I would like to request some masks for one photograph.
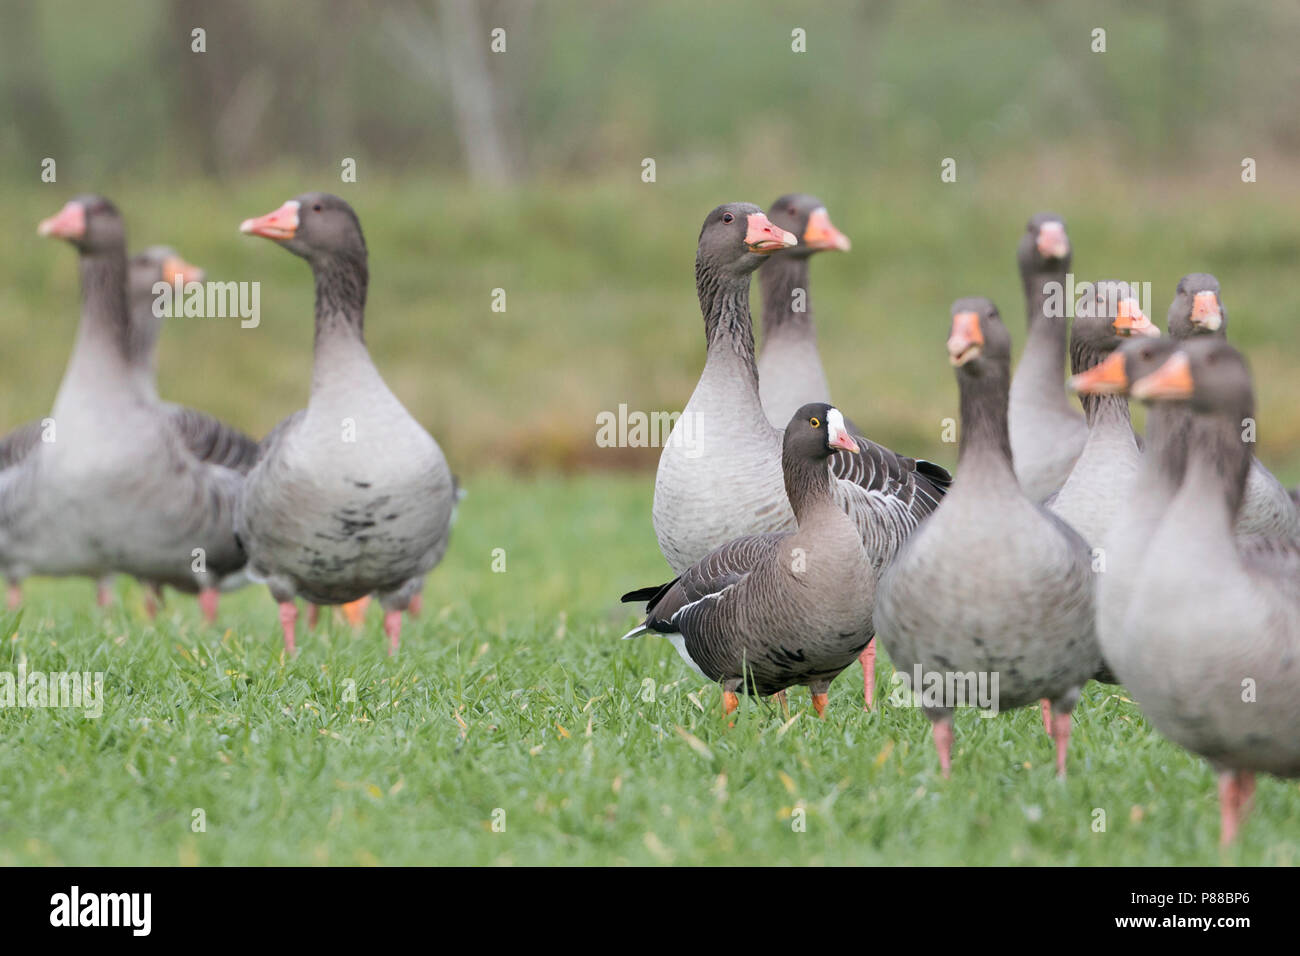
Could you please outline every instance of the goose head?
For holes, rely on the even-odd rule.
[[[182,285],[189,282],[202,282],[206,273],[203,269],[186,261],[171,246],[150,246],[131,257],[128,262],[130,292],[133,298],[137,295],[151,295],[153,285],[160,281],[172,285],[179,280]]]
[[[776,226],[795,236],[798,243],[780,255],[806,257],[818,251],[831,250],[850,251],[851,241],[832,224],[825,206],[819,199],[807,194],[788,194],[776,200],[767,212],[768,219]]]
[[[1227,319],[1221,298],[1219,281],[1209,273],[1192,273],[1182,277],[1179,281],[1167,316],[1169,333],[1173,338],[1183,340],[1197,335],[1226,336]]]
[[[1155,369],[1132,382],[1129,392],[1135,397],[1149,402],[1186,401],[1193,411],[1205,414],[1223,414],[1237,420],[1253,417],[1254,405],[1252,381],[1248,365],[1241,353],[1223,339],[1211,337],[1201,337],[1184,342]]]
[[[1128,283],[1114,280],[1102,280],[1091,285],[1076,305],[1074,321],[1071,330],[1071,348],[1074,355],[1106,355],[1118,347],[1124,338],[1147,338],[1159,336],[1159,331],[1144,313],[1135,292]]]
[[[697,274],[705,270],[735,277],[750,275],[773,252],[795,246],[799,242],[796,236],[773,224],[758,206],[748,203],[729,203],[717,207],[706,217],[700,235],[697,250]]]
[[[982,297],[956,299],[951,309],[951,326],[947,346],[950,363],[958,369],[959,376],[981,377],[1000,371],[1004,377],[1010,372],[1011,340],[993,301]]]
[[[260,217],[245,219],[240,226],[240,232],[270,239],[291,252],[313,263],[332,260],[365,259],[366,249],[363,233],[357,216],[349,204],[341,198],[327,193],[315,192],[304,194],[289,200],[275,210]]]
[[[783,441],[783,457],[816,460],[825,460],[839,450],[858,453],[860,448],[847,430],[842,412],[827,403],[808,403],[796,411],[786,428]]]
[[[1054,213],[1040,212],[1029,219],[1017,249],[1017,259],[1022,275],[1068,269],[1071,261],[1071,246],[1063,219]]]
[[[69,242],[82,253],[92,254],[125,250],[125,228],[120,214],[115,205],[105,197],[92,194],[83,194],[67,202],[58,213],[41,221],[38,227],[38,236],[60,238]]]
[[[1067,384],[1073,390],[1083,394],[1128,394],[1130,384],[1156,370],[1178,349],[1178,343],[1169,337],[1141,337],[1123,343],[1101,363],[1069,379]]]

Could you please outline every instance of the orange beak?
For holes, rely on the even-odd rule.
[[[255,235],[275,240],[289,239],[294,237],[299,224],[299,203],[291,199],[272,212],[257,218],[245,219],[240,226],[240,231],[246,234]]]
[[[1040,254],[1047,258],[1063,258],[1070,253],[1070,245],[1063,223],[1052,221],[1042,223],[1039,229],[1036,245]]]
[[[1113,326],[1118,334],[1125,337],[1156,337],[1160,334],[1159,329],[1152,324],[1142,311],[1136,299],[1127,298],[1120,301],[1117,306],[1117,313]]]
[[[369,595],[342,605],[342,611],[349,624],[355,629],[360,629],[364,622],[365,613],[370,601]]]
[[[1145,400],[1184,400],[1190,398],[1194,387],[1187,355],[1180,351],[1173,354],[1156,370],[1132,383],[1129,393],[1134,397]]]
[[[956,313],[952,318],[951,332],[947,344],[951,364],[956,367],[964,365],[975,358],[981,353],[984,340],[978,314],[974,310]]]
[[[796,236],[776,226],[762,213],[752,213],[747,216],[747,233],[744,241],[750,251],[765,256],[780,249],[796,245],[798,241]]]
[[[85,211],[81,204],[70,200],[57,214],[41,221],[38,226],[38,237],[53,237],[71,240],[83,238],[86,230],[86,220]]]
[[[802,238],[808,247],[815,250],[831,250],[850,251],[851,243],[848,237],[834,227],[825,208],[817,208],[810,215]]]
[[[1076,392],[1093,395],[1114,394],[1124,394],[1128,387],[1128,383],[1123,355],[1118,350],[1113,352],[1102,362],[1090,369],[1068,379],[1068,386]]]
[[[178,279],[182,285],[189,282],[202,282],[205,274],[203,269],[192,264],[178,256],[170,256],[164,262],[162,268],[162,276],[164,281],[170,285],[174,285]]]
[[[1191,318],[1192,324],[1200,328],[1210,331],[1217,331],[1222,325],[1222,315],[1217,294],[1211,290],[1195,293]]]

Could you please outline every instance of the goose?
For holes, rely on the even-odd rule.
[[[1089,436],[1063,487],[1045,501],[1046,506],[1073,527],[1094,550],[1094,561],[1105,554],[1103,543],[1125,499],[1121,490],[1131,488],[1139,469],[1141,456],[1138,440],[1132,429],[1128,403],[1122,395],[1089,392],[1082,400]],[[1090,284],[1075,313],[1070,335],[1071,383],[1103,362],[1127,337],[1159,337],[1159,331],[1143,313],[1135,291],[1125,282],[1105,280]],[[1116,683],[1114,675],[1104,664],[1092,677],[1104,683]],[[1050,702],[1042,701],[1044,723],[1050,734],[1051,719]]]
[[[921,704],[931,722],[943,776],[950,776],[953,708],[966,701],[964,676],[984,677],[988,683],[982,703],[1003,711],[1046,698],[1051,702],[1058,775],[1064,775],[1072,712],[1084,683],[1101,666],[1094,631],[1094,586],[1089,547],[1065,521],[1029,498],[1014,475],[1007,425],[1011,340],[993,303],[983,297],[955,301],[947,353],[956,370],[960,394],[961,432],[957,477],[939,507],[907,541],[879,581],[874,624],[900,675],[910,672],[929,686],[937,674],[954,693],[926,694]]]
[[[1242,437],[1241,420],[1255,416],[1250,372],[1241,354],[1220,337],[1186,339],[1159,368],[1130,383],[1130,395],[1155,406],[1169,401],[1190,410],[1190,442],[1159,463],[1168,481],[1180,484],[1150,537],[1121,629],[1101,634],[1104,652],[1153,724],[1169,739],[1208,760],[1219,776],[1222,843],[1232,842],[1244,817],[1259,772],[1292,778],[1300,776],[1300,697],[1295,693],[1300,677],[1300,543],[1289,537],[1241,536],[1233,529],[1251,467],[1251,449]]]
[[[719,546],[743,535],[792,531],[797,525],[785,491],[780,463],[783,433],[770,424],[761,404],[748,299],[751,273],[773,252],[796,245],[797,237],[772,224],[756,205],[731,202],[714,208],[705,219],[696,250],[696,283],[705,325],[707,354],[702,376],[662,451],[656,476],[652,518],[659,546],[674,573],[681,574]],[[952,477],[936,464],[901,456],[856,434],[860,455],[837,454],[831,458],[832,491],[858,526],[876,570],[886,565],[909,532],[936,507]],[[863,650],[864,701],[870,707],[874,688],[874,641]]]
[[[1099,644],[1104,648],[1109,642],[1105,635],[1115,633],[1121,628],[1126,610],[1135,593],[1135,581],[1151,534],[1181,481],[1181,463],[1176,477],[1171,477],[1160,462],[1185,462],[1189,438],[1190,417],[1180,408],[1167,402],[1148,409],[1144,448],[1138,460],[1138,469],[1131,481],[1112,490],[1118,506],[1101,540],[1100,560],[1097,567],[1097,627]],[[1070,387],[1084,396],[1127,396],[1129,383],[1159,368],[1177,349],[1178,343],[1167,337],[1143,337],[1127,341],[1100,363],[1071,377]],[[1107,661],[1107,669],[1115,676],[1114,668]]]
[[[1243,504],[1238,514],[1237,532],[1245,535],[1286,536],[1300,539],[1300,510],[1294,497],[1258,459],[1252,456]],[[1226,339],[1228,322],[1218,280],[1209,273],[1190,273],[1179,280],[1168,314],[1169,335],[1181,342],[1201,335]]]
[[[128,573],[144,581],[198,592],[205,619],[215,619],[219,584],[245,565],[244,552],[234,537],[233,514],[241,477],[235,469],[195,454],[173,415],[161,407],[139,373],[139,356],[133,353],[124,224],[116,207],[102,196],[81,195],[68,202],[59,213],[40,223],[39,235],[67,239],[79,252],[83,295],[82,316],[76,342],[50,417],[49,438],[20,449],[0,472],[0,569],[13,585],[29,574],[90,576],[99,580],[114,572]]]
[[[367,250],[359,220],[348,202],[327,193],[306,193],[261,217],[244,220],[241,232],[266,238],[307,261],[315,278],[315,338],[312,383],[307,407],[282,421],[261,443],[257,462],[247,476],[236,517],[236,529],[249,554],[250,576],[265,581],[277,603],[287,652],[295,653],[296,596],[324,606],[352,602],[376,592],[383,610],[390,655],[399,648],[402,612],[446,550],[455,495],[450,469],[440,447],[391,392],[374,365],[364,342],[363,323],[368,281]]]
[[[762,342],[757,358],[760,400],[772,426],[783,429],[793,413],[808,401],[830,402],[830,391],[818,352],[809,290],[809,265],[812,254],[825,250],[847,251],[852,247],[848,237],[833,226],[823,202],[807,194],[792,194],[778,198],[766,214],[772,223],[797,237],[797,244],[786,251],[779,250],[770,255],[758,273],[763,296],[762,323]]]
[[[154,353],[162,319],[154,315],[153,306],[156,296],[153,290],[155,283],[162,281],[170,284],[178,278],[183,282],[202,280],[203,271],[184,260],[169,247],[153,246],[128,259],[128,290],[129,332],[127,340],[128,362],[138,384],[145,393],[156,396]],[[0,470],[10,467],[28,453],[39,442],[45,429],[41,421],[33,421],[20,426],[0,439]],[[111,576],[97,582],[97,603],[102,607],[111,603]],[[11,611],[21,604],[21,581],[12,581],[9,586],[7,605]],[[149,601],[151,606],[154,599],[151,590]]]
[[[793,685],[808,685],[818,717],[824,716],[831,679],[856,660],[873,635],[871,611],[876,576],[855,521],[845,513],[834,494],[828,460],[838,450],[856,454],[859,447],[847,430],[841,411],[825,403],[808,403],[796,411],[784,431],[781,464],[785,489],[796,520],[795,530],[742,536],[714,550],[669,583],[627,593],[622,601],[648,601],[646,620],[624,636],[624,640],[652,632],[667,636],[687,665],[698,674],[723,686],[723,714],[730,714],[738,704],[737,692],[774,695]]]
[[[228,467],[245,474],[255,457],[257,443],[252,438],[200,411],[159,400],[156,379],[156,350],[164,316],[155,313],[156,284],[162,282],[169,285],[203,281],[204,270],[188,262],[169,246],[157,245],[145,249],[128,260],[127,287],[129,318],[126,351],[129,370],[141,394],[147,396],[169,415],[179,435],[193,454],[202,461]],[[0,469],[10,465],[39,442],[43,431],[41,421],[24,424],[0,440]],[[155,618],[162,596],[159,582],[144,582],[146,586],[146,614]],[[102,607],[111,603],[111,576],[97,583],[97,603]],[[12,611],[21,601],[21,584],[12,581],[8,596],[8,606]],[[219,589],[225,591],[244,582],[241,574],[236,573],[222,578]],[[215,613],[215,608],[208,608],[204,614]]]
[[[1072,254],[1063,219],[1051,213],[1039,213],[1030,219],[1016,251],[1025,296],[1028,321],[1028,337],[1011,385],[1008,416],[1015,473],[1031,500],[1041,502],[1063,485],[1088,438],[1085,417],[1069,403],[1064,387],[1067,328],[1064,292]]]

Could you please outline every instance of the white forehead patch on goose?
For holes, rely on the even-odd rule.
[[[836,407],[830,407],[827,413],[827,420],[828,428],[832,437],[838,434],[847,432],[843,415]]]

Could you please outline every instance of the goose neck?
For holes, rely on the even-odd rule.
[[[759,273],[763,298],[762,324],[765,341],[774,335],[811,335],[813,330],[811,303],[809,289],[809,258],[805,256],[778,255],[764,264]]]
[[[749,303],[750,275],[720,275],[715,271],[697,265],[697,290],[704,319],[708,352],[707,364],[724,363],[735,366],[757,396],[758,376],[755,357],[753,332]]]

